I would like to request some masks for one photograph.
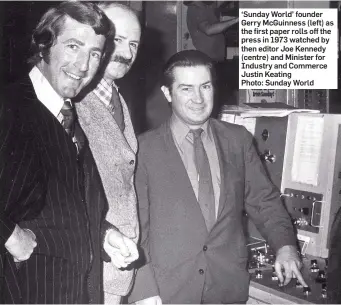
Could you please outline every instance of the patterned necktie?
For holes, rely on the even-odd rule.
[[[68,98],[66,101],[65,99],[63,106],[61,110],[61,112],[63,116],[62,125],[67,133],[72,137],[74,136],[74,129],[76,114],[73,106],[70,100]]]
[[[197,169],[199,185],[198,194],[198,202],[205,220],[208,231],[210,231],[215,222],[215,205],[213,185],[212,180],[210,167],[208,158],[201,138],[201,134],[203,131],[202,128],[189,131],[193,134],[194,144],[194,156],[195,164]]]
[[[122,105],[120,99],[119,94],[117,90],[113,85],[112,88],[112,97],[110,103],[110,107],[112,112],[113,110],[113,116],[117,124],[122,132],[124,131],[125,127],[123,112]]]

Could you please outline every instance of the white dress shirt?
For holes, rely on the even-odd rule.
[[[60,112],[64,103],[64,99],[55,91],[49,82],[36,66],[32,68],[29,74],[31,80],[36,94],[39,101],[44,104],[45,107],[61,122],[62,122],[63,117]]]

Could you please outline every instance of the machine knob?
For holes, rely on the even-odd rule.
[[[307,286],[308,287],[303,287],[303,291],[304,295],[308,296],[309,295],[311,294],[311,288]]]
[[[302,288],[302,284],[300,283],[298,279],[296,279],[296,282],[295,287],[298,288]]]
[[[319,270],[318,273],[316,280],[317,283],[325,283],[326,281],[326,275],[324,270]]]
[[[278,277],[275,271],[274,273],[273,271],[272,275],[271,279],[273,280],[271,281],[278,281]]]
[[[278,277],[275,271],[275,267],[273,265],[272,268],[272,275],[271,279],[274,281],[278,281]]]
[[[276,162],[276,155],[271,154],[270,150],[265,150],[263,154],[260,155],[261,159],[265,161],[265,162],[274,163]]]
[[[264,142],[265,141],[268,139],[269,135],[269,131],[266,129],[264,129],[261,135]]]
[[[311,259],[311,264],[310,271],[313,272],[318,272],[319,270],[318,263],[317,265],[317,261],[318,260],[314,259],[312,261]]]
[[[300,219],[295,219],[294,224],[298,226],[305,226],[309,225],[308,221],[304,218],[298,218]]]
[[[273,265],[275,263],[275,259],[276,259],[274,254],[268,254],[266,261],[267,263]]]
[[[258,255],[257,259],[259,263],[260,266],[265,266],[265,259],[266,259],[265,255],[261,252],[259,252]]]
[[[263,277],[262,271],[260,270],[256,270],[255,273],[256,279],[262,279]]]
[[[306,208],[302,208],[298,209],[298,211],[305,215],[309,215],[309,208],[305,207]]]
[[[327,285],[325,282],[323,285],[322,283],[321,297],[323,298],[327,298]]]
[[[269,155],[267,159],[267,161],[271,163],[275,163],[276,159],[276,156],[274,155]]]

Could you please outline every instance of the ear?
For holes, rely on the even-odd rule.
[[[167,86],[162,86],[161,89],[164,94],[164,95],[169,103],[173,102],[172,101],[172,98],[170,93],[169,88],[165,87]]]

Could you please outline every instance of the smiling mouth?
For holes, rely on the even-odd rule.
[[[198,108],[190,108],[191,110],[196,112],[203,111],[205,107],[202,107]]]
[[[65,74],[66,74],[71,78],[75,80],[80,80],[81,78],[81,77],[65,71],[64,70]]]

